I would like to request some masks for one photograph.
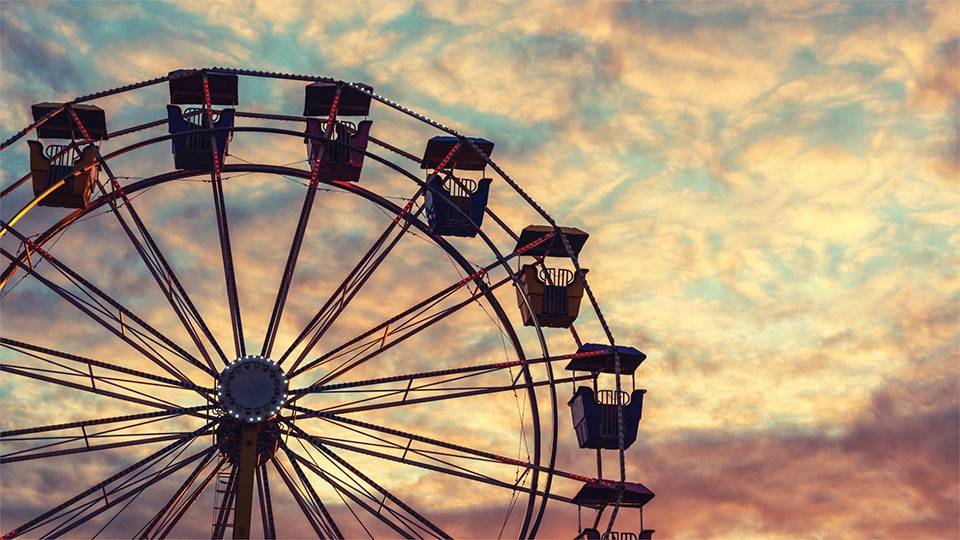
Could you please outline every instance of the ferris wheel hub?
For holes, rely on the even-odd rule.
[[[275,417],[287,398],[288,380],[282,369],[270,359],[255,355],[247,355],[236,360],[226,367],[219,376],[216,389],[219,403],[224,414],[240,422],[251,423],[263,422]]]

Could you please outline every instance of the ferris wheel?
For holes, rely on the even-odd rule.
[[[3,188],[0,251],[7,263],[0,279],[4,318],[0,354],[5,414],[0,434],[3,493],[43,493],[49,508],[4,504],[2,538],[80,536],[186,537],[203,530],[213,538],[354,537],[532,537],[547,530],[581,538],[652,538],[641,515],[654,492],[626,478],[626,452],[636,440],[645,390],[636,388],[635,373],[646,356],[636,348],[616,344],[579,259],[589,234],[559,224],[491,159],[495,142],[462,133],[377,93],[368,85],[331,78],[217,67],[177,70],[161,77],[56,103],[33,104],[33,123],[0,145],[8,162],[19,148],[31,171]],[[238,109],[246,84],[258,84],[259,96],[302,94],[303,112]],[[107,110],[124,95],[139,108],[127,128],[107,130]],[[168,89],[165,118],[146,117],[151,94]],[[53,484],[49,478],[67,471],[88,471]],[[292,161],[276,159],[291,148],[300,155]]]

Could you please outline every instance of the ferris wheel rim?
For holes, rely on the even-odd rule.
[[[38,245],[51,240],[57,235],[68,230],[71,225],[120,197],[119,193],[110,192],[90,201],[88,206],[70,214],[41,234]],[[133,194],[152,187],[205,174],[206,171],[173,170],[136,181],[124,187],[124,193]],[[224,172],[258,173],[309,178],[309,172],[297,169],[266,164],[231,164],[224,166]],[[359,196],[389,211],[400,212],[400,206],[370,190],[352,183],[331,183],[327,185],[341,188],[344,192]],[[437,246],[456,259],[464,270],[472,267],[455,246],[441,236],[430,233],[422,222],[413,220],[412,224],[430,237]],[[534,426],[541,424],[540,415],[536,398],[532,396],[533,383],[525,366],[521,366],[525,371],[524,375]],[[537,499],[549,500],[549,496],[539,496],[532,483],[528,495],[532,500],[527,504],[531,508],[536,506]],[[541,467],[536,458],[534,462],[533,475],[539,475],[544,468],[550,475],[553,467]],[[534,434],[534,446],[542,446],[541,429],[536,427],[532,430]],[[502,311],[502,307],[497,299],[490,293],[491,305],[498,311]],[[516,334],[504,313],[501,320],[508,329],[508,334]],[[523,348],[515,337],[512,340],[516,350],[522,354]],[[527,533],[534,537],[537,528],[531,528]],[[545,489],[543,493],[549,494],[549,490]],[[552,409],[556,410],[555,400]],[[550,388],[554,389],[555,385],[550,384]]]
[[[455,130],[426,116],[359,85],[331,77],[315,76],[219,67],[181,69],[160,77],[77,97],[9,138],[0,145],[0,151],[7,149],[14,142],[58,112],[71,105],[142,88],[196,73],[222,73],[246,76],[291,80],[329,82],[352,87],[368,95],[373,99],[426,124],[456,137],[474,147],[499,176],[557,231],[560,231],[552,217],[490,158],[477,148],[474,143]],[[611,346],[616,368],[616,389],[620,391],[620,372],[618,355],[613,336],[585,277],[583,281],[588,297]],[[613,511],[608,520],[607,531],[611,530],[620,506],[626,480],[625,473],[625,459],[622,438],[622,422],[618,428],[621,439],[619,452],[620,472],[620,484],[616,501],[611,504]],[[551,386],[554,419],[553,424],[551,466],[555,463],[558,434],[558,425],[555,388]],[[559,235],[578,273],[582,273],[576,256],[564,235]],[[539,321],[535,322],[535,327],[545,356],[549,355]],[[534,526],[534,532],[538,528],[546,507],[546,496],[539,509]],[[3,195],[7,195],[30,175],[3,190]],[[497,219],[498,224],[506,230],[510,230],[506,224]],[[551,472],[547,477],[547,487],[553,478]],[[570,328],[579,342],[572,324]],[[146,145],[157,141],[150,140],[142,144]],[[516,279],[509,267],[510,276]],[[481,236],[485,234],[477,228]],[[552,369],[548,362],[547,369]]]
[[[550,388],[551,421],[550,470],[555,469],[558,442],[559,412],[557,407],[556,386],[551,383]],[[263,133],[295,137],[306,137],[300,132],[270,127],[254,126],[234,127],[227,128],[207,128],[198,132],[212,132],[225,131],[231,133],[240,132]],[[483,230],[473,224],[478,234],[507,272],[515,286],[519,286],[519,279],[513,270],[505,260],[503,255]],[[369,150],[363,149],[356,150],[401,174],[424,188],[427,184],[405,169]],[[138,142],[112,152],[109,157],[118,157],[128,152],[145,148],[173,138],[174,134],[168,134]],[[536,333],[544,356],[550,356],[542,328],[534,315],[532,316]],[[537,530],[545,512],[548,499],[544,498],[535,517],[533,532]],[[309,178],[307,174],[299,169],[283,168],[287,174]],[[544,491],[549,493],[552,482],[552,473],[547,472]],[[548,363],[545,367],[549,381],[554,381],[552,365]],[[238,170],[239,165],[224,165],[224,172]],[[498,224],[512,236],[517,235],[498,219]],[[187,171],[186,177],[206,173],[203,171]],[[4,273],[4,279],[9,279],[9,270],[18,264],[14,262]],[[152,178],[170,175],[178,176],[177,171],[156,176]],[[529,306],[530,299],[524,294],[521,299]],[[351,183],[352,189],[368,190]],[[447,199],[446,195],[439,193],[440,197]],[[330,185],[344,186],[338,183],[331,183]],[[537,476],[532,481],[536,487]],[[448,244],[440,235],[435,235]],[[317,137],[305,136],[310,140]],[[534,399],[532,406],[536,407]],[[78,218],[84,214],[79,213]]]

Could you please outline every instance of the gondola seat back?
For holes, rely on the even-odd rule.
[[[88,145],[79,152],[65,145],[50,145],[45,148],[40,141],[28,141],[30,152],[30,164],[34,196],[40,196],[61,180],[65,182],[44,197],[38,204],[42,206],[68,208],[84,208],[88,203],[99,174],[99,163],[94,145]]]
[[[211,150],[211,132],[206,131],[207,122],[206,111],[201,108],[189,108],[182,110],[178,105],[167,105],[168,117],[168,132],[173,134],[172,147],[176,169],[209,171],[214,168],[213,154]],[[214,112],[212,136],[217,146],[217,160],[222,168],[231,136],[231,129],[234,125],[235,110],[228,108]]]
[[[635,442],[642,413],[644,390],[635,390],[630,394],[608,390],[601,390],[595,394],[593,389],[587,386],[580,386],[576,391],[573,397],[568,401],[579,446],[583,448],[600,449],[615,449],[619,448],[617,424],[617,403],[621,403],[623,410],[623,436],[625,449]]]
[[[491,178],[483,178],[478,181],[450,177],[443,179],[439,174],[432,174],[428,176],[425,204],[430,232],[444,236],[475,237],[481,227],[488,199]]]
[[[350,122],[337,122],[334,126],[333,139],[328,143],[324,143],[323,139],[326,123],[318,119],[307,119],[305,143],[307,147],[307,157],[311,168],[315,166],[318,156],[320,160],[317,176],[319,181],[324,182],[338,181],[357,182],[361,177],[365,154],[369,141],[369,137],[372,121],[364,120],[355,125]]]
[[[584,290],[584,284],[582,278],[572,270],[553,268],[539,267],[532,264],[524,264],[519,273],[520,287],[517,288],[517,296],[523,322],[525,326],[534,326],[536,321],[542,326],[556,328],[567,328],[577,319]],[[524,300],[525,295],[529,299],[530,307]]]

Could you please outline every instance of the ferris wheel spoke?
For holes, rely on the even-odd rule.
[[[10,454],[0,455],[0,464],[7,464],[17,462],[25,461],[83,453],[87,453],[104,450],[149,444],[175,439],[183,435],[183,433],[173,433],[171,434],[162,435],[127,441],[123,441],[98,445],[93,445],[77,448],[64,449],[45,452],[29,452],[25,454],[21,451]]]
[[[198,458],[202,460],[197,468],[204,468],[209,461],[214,458],[216,451],[215,447],[211,446],[185,459],[180,462],[174,463],[191,445],[197,439],[194,439],[180,450],[167,464],[162,470],[157,473],[167,476],[176,470],[184,467]],[[146,485],[137,492],[116,514],[101,527],[93,537],[96,538],[114,521],[149,487],[155,483],[155,482]]]
[[[470,275],[432,295],[411,307],[354,338],[334,348],[296,370],[296,365],[290,371],[290,378],[330,361],[354,345],[374,335],[379,335],[382,330],[386,334],[391,326],[413,314],[419,315],[445,299],[460,289],[472,282],[476,284],[478,290],[469,299],[453,307],[457,308],[445,313],[441,319],[487,294],[493,289],[508,282],[511,278],[505,278],[493,285],[487,285],[482,279],[492,270],[512,259],[518,257],[554,237],[554,233],[548,233],[527,244],[518,247],[511,253],[502,257],[498,260],[479,269]],[[422,330],[440,318],[418,329]],[[409,319],[401,328],[412,323]]]
[[[264,338],[261,355],[269,358],[272,350],[299,255],[303,240],[318,188],[318,174],[320,167],[319,157],[312,165],[311,177],[301,210],[300,216],[295,230],[287,260],[284,268],[275,302]]]
[[[435,387],[446,383],[471,377],[480,376],[498,371],[507,367],[494,365],[469,366],[462,368],[457,368],[379,378],[361,380],[344,383],[325,385],[321,384],[292,391],[289,394],[295,396],[312,394],[367,393],[373,393],[381,395],[391,395],[407,394],[425,390],[429,387]],[[455,377],[440,380],[414,387],[412,382],[425,378],[449,377],[454,374]],[[378,387],[383,384],[405,381],[406,386]],[[376,388],[363,388],[367,386],[379,386]],[[444,390],[435,388],[431,390]]]
[[[345,351],[355,350],[350,348],[362,341],[376,335],[377,337],[368,343],[376,343],[381,333],[388,330],[390,326],[412,315],[419,314],[442,301],[473,279],[479,281],[488,270],[482,269],[473,275],[434,294],[357,336],[325,353],[318,358],[308,363],[296,370],[290,370],[290,378],[335,359]],[[473,300],[476,295],[472,295],[468,302],[462,303],[460,307]]]
[[[65,510],[93,494],[103,489],[126,476],[139,470],[157,463],[184,445],[207,432],[215,424],[211,422],[200,428],[179,438],[169,445],[125,468],[104,480],[92,486],[75,496],[34,518],[29,520],[20,526],[6,533],[2,538],[9,539],[26,534],[59,515]]]
[[[219,474],[226,462],[226,458],[222,457],[217,464],[204,479],[182,503],[179,504],[179,508],[168,518],[163,522],[157,525],[156,529],[163,529],[152,537],[156,538],[166,538],[187,511],[215,477]],[[147,538],[147,533],[135,535],[138,538]]]
[[[239,301],[229,230],[227,213],[221,175],[221,165],[215,131],[209,131],[209,140],[213,167],[211,171],[211,184],[225,280],[226,291],[235,347],[238,358],[246,355]],[[210,88],[206,70],[202,74],[202,80],[206,127],[211,130],[215,128]]]
[[[124,324],[122,312],[119,317],[106,310],[99,303],[93,304],[70,292],[30,269],[28,272],[53,291],[76,307],[82,312],[147,358],[185,384],[192,384],[186,375],[174,366],[146,340],[141,332],[135,330],[132,326]],[[0,253],[9,256],[7,252],[0,248]],[[133,337],[137,337],[140,341],[135,341]]]
[[[508,282],[508,277],[490,285],[482,282],[482,287],[477,291],[470,294],[468,298],[435,313],[427,315],[429,311],[473,279],[480,280],[481,276],[474,274],[412,306],[400,313],[382,322],[343,344],[332,349],[316,359],[290,374],[291,378],[316,367],[333,361],[349,353],[360,349],[361,353],[375,345],[377,349],[372,353],[358,360],[352,358],[313,384],[323,384],[425,329],[450,316]],[[396,335],[401,336],[388,341],[388,338]],[[347,368],[343,369],[347,362],[351,362]]]
[[[566,478],[583,482],[592,482],[596,479],[552,467],[548,467],[489,452],[428,437],[421,435],[350,418],[328,413],[319,417],[323,419],[338,424],[360,428],[351,430],[374,438],[382,442],[389,442],[361,431],[363,429],[397,437],[412,442],[418,442],[456,451],[464,455],[441,454],[450,457],[460,457],[466,459],[479,459],[493,463],[499,463],[523,468],[529,470],[537,470]],[[394,443],[389,443],[395,447],[403,447]],[[414,452],[408,445],[407,450]],[[426,451],[433,454],[438,452]]]
[[[245,348],[236,279],[235,275],[223,189],[219,173],[212,180],[215,209],[224,271],[228,302],[235,346],[238,357],[246,355]]]
[[[438,312],[427,315],[428,307],[417,313],[411,318],[392,328],[385,327],[383,337],[379,339],[376,347],[370,352],[364,356],[357,358],[358,354],[344,362],[313,383],[321,385],[326,384],[394,347],[461,310],[465,307],[477,301],[488,292],[492,291],[509,282],[509,278],[505,278],[500,281],[489,286],[485,292],[478,292],[471,294],[468,298]]]
[[[28,441],[53,441],[36,447],[23,449],[3,455],[1,461],[5,463],[73,453],[87,452],[124,446],[146,444],[161,440],[165,437],[171,439],[184,435],[182,431],[171,431],[118,433],[154,423],[167,420],[173,418],[168,416],[143,420],[132,424],[119,426],[104,430],[88,433],[85,426],[80,426],[80,435],[24,436],[2,438],[3,443],[16,443]],[[84,447],[44,453],[40,452],[42,450],[70,444],[83,441]],[[127,439],[119,444],[98,445],[91,445],[91,440],[96,441],[103,439]]]
[[[422,187],[411,198],[352,269],[307,325],[301,333],[287,349],[277,363],[282,363],[286,358],[308,335],[313,334],[290,369],[293,373],[305,358],[365,284],[426,207],[421,206],[411,215],[412,205],[423,193]],[[401,220],[403,220],[399,233],[392,238],[389,243],[384,246],[393,231]]]
[[[322,512],[310,505],[287,471],[283,467],[279,460],[274,456],[271,460],[278,474],[292,497],[300,509],[308,523],[315,532],[318,538],[343,538],[342,534],[339,534],[331,532],[331,527],[336,531],[336,524],[329,520],[328,522]],[[293,459],[288,452],[288,456],[292,463]]]
[[[265,540],[272,540],[276,538],[276,533],[273,512],[272,500],[270,490],[268,470],[265,465],[265,463],[261,463],[256,470],[256,483],[261,516],[263,536]]]
[[[162,383],[171,387],[196,391],[205,396],[213,391],[191,383],[185,383],[178,379],[172,379],[108,363],[34,344],[8,338],[0,337],[0,346],[43,360],[47,360],[32,353],[43,354],[65,360],[85,364],[91,371],[95,367],[138,377],[147,380]]]
[[[298,406],[288,401],[285,407],[299,413],[295,419],[314,417],[329,413],[342,414],[414,405],[431,402],[467,398],[502,392],[513,392],[519,390],[525,390],[531,387],[547,386],[592,379],[592,375],[581,375],[557,379],[536,381],[529,383],[485,387],[468,390],[459,390],[440,395],[435,395],[416,398],[409,398],[378,403],[350,406],[335,405],[319,411]]]
[[[416,536],[411,533],[406,522],[397,523],[391,520],[382,512],[374,509],[371,504],[377,502],[374,497],[359,488],[350,486],[320,468],[314,463],[306,459],[284,446],[288,456],[291,462],[298,462],[309,469],[330,485],[337,493],[348,498],[367,512],[370,516],[374,517],[400,535],[405,538],[412,538]],[[364,501],[361,494],[371,499],[370,503]]]
[[[340,402],[329,408],[346,409],[363,404],[382,400],[393,397],[401,397],[401,402],[407,401],[411,395],[432,393],[437,395],[463,390],[487,390],[490,386],[448,386],[451,384],[469,378],[494,372],[490,370],[456,375],[422,384],[413,387],[413,379],[409,380],[407,386],[402,388],[354,389],[332,390],[327,394],[336,394],[345,393],[365,395],[368,396],[346,402]],[[515,385],[519,379],[515,377],[511,380]],[[288,400],[292,404],[293,400]]]
[[[177,511],[177,503],[181,501],[194,482],[210,464],[214,460],[215,452],[211,448],[209,451],[174,492],[168,500],[158,511],[150,521],[133,536],[135,538],[148,538],[154,529],[159,527]]]
[[[392,493],[341,457],[335,452],[324,446],[311,441],[314,446],[330,460],[336,462],[339,466],[348,470],[355,476],[359,478],[372,487],[384,497],[380,504],[383,507],[384,502],[388,500],[395,504],[408,514],[414,517],[418,523],[414,523],[417,527],[421,529],[425,526],[440,538],[448,539],[452,537],[443,530],[428,519],[405,503]],[[299,429],[291,423],[291,428],[295,430]]]
[[[314,441],[310,441],[314,446],[330,460],[337,463],[339,466],[347,469],[355,476],[360,478],[363,482],[371,486],[384,497],[384,501],[389,500],[399,507],[408,514],[414,517],[418,522],[431,530],[441,538],[448,539],[452,537],[421,514],[412,508],[379,484],[331,450],[320,444],[318,444]],[[292,423],[289,424],[291,429],[303,435],[306,433]]]
[[[55,378],[10,366],[6,365],[0,365],[0,370],[21,376],[80,390],[139,404],[155,408],[167,410],[172,410],[176,408],[160,402],[143,399],[128,395],[97,388]]]
[[[280,322],[304,236],[318,188],[322,157],[329,145],[333,131],[334,121],[336,113],[335,107],[331,112],[323,137],[324,144],[320,149],[318,154],[311,164],[311,175],[298,222],[291,245],[274,306],[265,336],[261,356],[269,356],[272,350]],[[283,361],[290,349],[281,358],[279,364]],[[336,104],[339,99],[335,99]]]
[[[289,394],[295,396],[303,394],[330,392],[354,388],[398,382],[406,382],[426,378],[432,378],[456,374],[477,372],[477,374],[483,374],[515,367],[567,360],[577,356],[577,352],[568,354],[558,355],[548,357],[465,366],[454,368],[404,374],[393,376],[358,380],[340,383],[324,384],[316,384],[302,388],[291,390]]]
[[[214,449],[208,448],[166,466],[161,469],[138,480],[129,482],[122,486],[109,492],[110,498],[106,499],[103,505],[85,514],[77,515],[44,536],[48,538],[60,538],[70,531],[123,502],[128,501],[113,517],[102,526],[97,535],[113,522],[134,500],[168,476],[196,461],[205,457],[212,456]],[[122,493],[118,494],[122,489],[127,489]],[[178,455],[173,458],[177,459]]]
[[[56,363],[54,363],[60,367],[68,368],[64,371],[36,367],[32,366],[5,363],[4,366],[35,374],[44,373],[50,375],[56,375],[60,377],[90,379],[91,387],[96,387],[98,380],[101,385],[108,385],[116,389],[120,389],[130,393],[126,395],[140,396],[152,399],[166,406],[174,408],[180,407],[180,405],[142,391],[134,389],[120,382],[153,386],[158,386],[175,389],[182,389],[179,387],[172,387],[158,383],[149,383],[149,382],[91,375],[75,369]]]
[[[434,464],[416,460],[403,456],[398,456],[328,439],[323,440],[308,434],[291,433],[295,436],[304,438],[313,443],[326,445],[348,451],[420,468],[493,486],[526,493],[534,493],[538,496],[545,497],[567,503],[573,503],[570,498],[529,488],[515,483],[506,482],[476,473],[472,473],[456,468],[449,468]]]
[[[309,501],[312,502],[314,508],[319,511],[318,517],[322,518],[320,522],[328,531],[328,535],[334,538],[342,538],[343,535],[338,526],[314,488],[312,484],[306,476],[297,460],[292,458],[292,450],[285,448],[291,465],[306,493],[309,497]]]
[[[122,199],[122,205],[118,205],[116,197],[109,199],[109,206],[132,244],[138,253],[188,334],[191,338],[210,369],[216,370],[203,342],[194,327],[195,322],[226,366],[228,361],[222,350],[165,257],[130,200],[98,149],[95,149],[95,155],[102,169],[107,173],[114,192]],[[138,232],[146,242],[146,246],[141,242],[119,211],[120,206],[126,208]],[[100,185],[101,191],[105,193],[104,185]]]
[[[204,405],[194,407],[175,409],[165,409],[160,411],[130,415],[88,420],[34,427],[9,430],[0,432],[0,441],[7,438],[24,435],[69,429],[82,428],[90,426],[124,422],[143,419],[169,417],[202,412],[217,407],[217,405]]]
[[[186,351],[135,314],[63,263],[1,220],[0,226],[14,234],[22,242],[40,255],[59,271],[79,285],[82,285],[85,293],[98,297],[114,308],[122,315],[135,322],[148,333],[175,352],[189,363],[213,376],[217,374]],[[69,302],[149,359],[159,365],[166,371],[185,383],[190,383],[183,374],[163,361],[127,336],[122,325],[118,329],[98,315],[76,297],[35,270],[32,265],[28,265],[4,249],[0,248],[0,253]]]
[[[451,458],[476,462],[493,462],[509,463],[513,465],[530,465],[528,463],[508,458],[504,461],[498,460],[491,457],[449,452],[413,447],[413,439],[407,438],[405,445],[385,438],[370,432],[341,424],[338,426],[373,440],[357,440],[320,436],[322,437],[310,436],[301,430],[294,435],[303,438],[313,437],[313,439],[322,443],[330,443],[345,448],[351,447],[380,449],[398,451],[402,452],[401,459],[409,455],[417,455],[432,461],[436,465],[476,477],[496,481],[500,481],[492,476],[472,470],[464,465],[459,465],[452,462]],[[530,470],[529,466],[525,467],[523,473],[518,475],[515,484],[520,485]],[[325,418],[330,423],[336,425],[331,419]]]

